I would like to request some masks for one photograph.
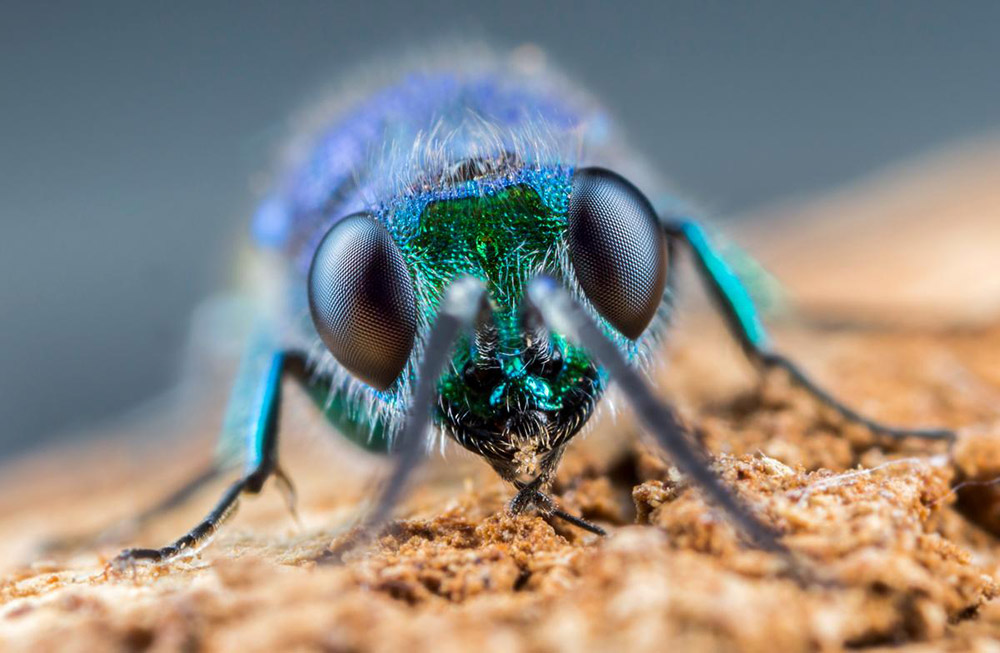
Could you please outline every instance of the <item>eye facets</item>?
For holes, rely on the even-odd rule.
[[[626,337],[633,340],[639,337],[650,323],[662,298],[666,281],[666,248],[665,239],[652,206],[639,190],[626,180],[613,172],[597,168],[585,168],[575,172],[569,203],[567,239],[569,253],[580,285],[598,313]]]
[[[373,217],[367,214],[357,214],[343,219],[330,229],[318,248],[310,270],[308,287],[310,312],[318,334],[335,358],[356,377],[379,390],[389,389],[402,370],[410,354],[416,331],[416,310],[413,284],[399,251],[386,229]]]

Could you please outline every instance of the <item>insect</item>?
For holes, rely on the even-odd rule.
[[[280,293],[266,337],[256,337],[243,363],[223,430],[223,450],[242,449],[245,468],[208,516],[177,541],[159,549],[127,549],[116,562],[165,561],[202,547],[244,495],[256,494],[272,476],[291,493],[291,485],[278,460],[278,433],[282,380],[291,378],[306,388],[318,408],[339,431],[373,445],[391,445],[395,466],[368,521],[379,524],[388,517],[422,455],[432,429],[478,455],[514,488],[510,511],[534,509],[600,535],[603,528],[562,510],[546,492],[564,452],[612,383],[618,384],[645,427],[675,463],[758,547],[781,550],[778,534],[755,517],[711,472],[702,453],[690,443],[671,407],[651,391],[640,372],[657,350],[667,328],[681,251],[691,256],[731,331],[749,357],[762,368],[783,368],[818,400],[879,433],[894,437],[951,438],[950,431],[897,429],[866,419],[815,385],[794,363],[774,350],[747,289],[698,221],[673,209],[656,210],[646,194],[656,186],[635,155],[626,149],[604,111],[583,92],[535,62],[516,59],[465,62],[408,74],[334,113],[315,133],[254,218],[257,247],[279,262]],[[210,473],[178,492],[165,506],[206,480]]]

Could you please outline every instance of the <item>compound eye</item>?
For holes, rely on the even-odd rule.
[[[412,348],[417,325],[414,287],[401,253],[385,227],[369,213],[358,213],[339,220],[323,238],[314,256],[308,277],[308,289],[310,312],[319,336],[338,362],[356,377],[379,390],[387,390],[403,370]]]
[[[649,201],[636,187],[619,175],[606,169],[593,167],[575,170],[568,208],[568,251],[580,286],[600,315],[630,340],[638,338],[650,323],[662,298],[666,279],[666,242],[655,213]]]

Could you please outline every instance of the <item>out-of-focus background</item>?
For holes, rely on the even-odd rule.
[[[724,218],[757,212],[781,200],[847,184],[886,165],[957,142],[978,140],[1000,126],[1000,4],[989,2],[816,3],[793,0],[737,6],[701,2],[628,4],[510,0],[500,3],[441,2],[430,8],[399,2],[345,2],[5,3],[0,22],[0,427],[0,456],[54,441],[142,404],[175,384],[192,309],[228,277],[234,243],[243,237],[255,199],[254,181],[269,170],[290,114],[326,84],[369,58],[445,37],[484,38],[499,48],[534,42],[609,105],[644,153],[690,195]]]

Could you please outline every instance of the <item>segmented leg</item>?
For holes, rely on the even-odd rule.
[[[261,473],[249,475],[232,484],[222,496],[214,509],[197,525],[170,545],[155,549],[143,548],[133,548],[122,551],[111,563],[112,567],[120,569],[142,561],[157,563],[164,562],[186,553],[193,553],[205,545],[218,529],[237,509],[239,497],[244,493],[258,493],[269,474],[263,471]]]
[[[242,494],[258,494],[269,477],[275,475],[281,483],[291,510],[294,515],[294,490],[288,478],[277,465],[277,448],[281,398],[281,382],[283,377],[289,374],[301,380],[305,377],[305,359],[303,355],[295,352],[283,352],[274,354],[266,371],[266,379],[262,387],[264,391],[256,399],[259,403],[250,444],[254,453],[249,461],[250,469],[242,478],[230,485],[211,512],[191,530],[171,544],[160,548],[133,548],[122,551],[111,563],[114,568],[123,568],[142,561],[156,563],[168,561],[173,558],[196,551],[206,544],[218,529],[235,511]]]
[[[875,433],[895,438],[910,437],[939,440],[950,440],[955,438],[954,432],[947,429],[903,428],[886,425],[862,415],[846,405],[821,388],[800,368],[786,357],[772,350],[768,335],[757,310],[745,286],[708,240],[706,233],[700,225],[691,221],[665,221],[664,227],[668,237],[684,241],[693,253],[698,270],[707,284],[731,331],[749,357],[763,367],[784,369],[794,381],[821,402],[831,407],[846,419],[863,425]]]
[[[710,469],[705,456],[698,451],[685,434],[673,411],[653,394],[637,371],[629,364],[615,344],[605,336],[583,308],[551,278],[543,276],[536,279],[529,285],[526,299],[552,328],[585,346],[619,386],[623,395],[630,401],[642,423],[669,455],[678,468],[706,492],[709,496],[759,548],[771,551],[787,553],[787,549],[778,541],[778,534],[762,522],[728,490]]]
[[[421,450],[426,441],[424,436],[432,417],[431,411],[436,402],[437,384],[457,340],[461,334],[489,321],[490,309],[484,285],[474,278],[468,277],[454,282],[444,294],[436,320],[431,328],[422,363],[417,373],[417,381],[404,427],[397,437],[394,467],[374,509],[367,521],[368,527],[377,527],[386,521],[405,488],[407,481],[420,462]]]

